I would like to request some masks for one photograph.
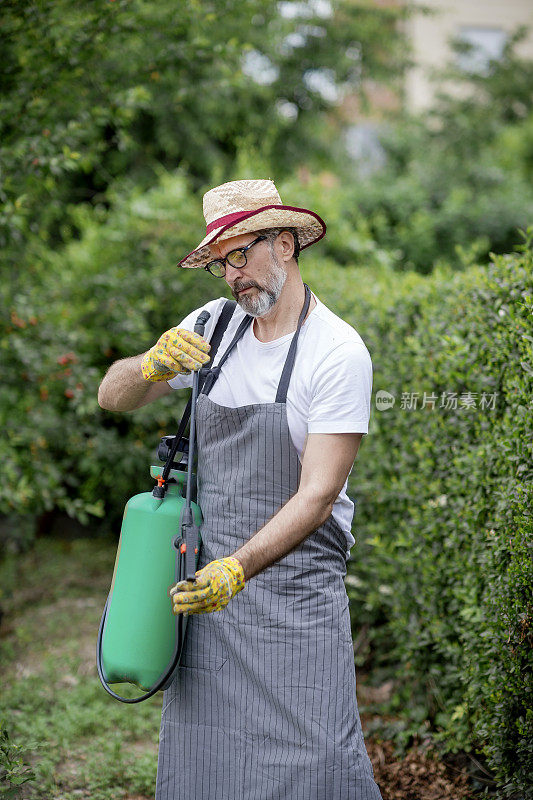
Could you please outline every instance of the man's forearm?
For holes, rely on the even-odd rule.
[[[151,384],[143,378],[141,370],[141,363],[144,353],[132,357],[120,360],[111,365],[99,388],[98,399],[99,405],[106,410],[121,412],[130,411],[137,408],[146,395]]]
[[[245,580],[248,580],[289,553],[303,541],[305,537],[322,525],[331,513],[332,504],[325,499],[308,493],[297,492],[275,515],[266,525],[253,535],[251,539],[231,555],[239,560],[243,567]]]

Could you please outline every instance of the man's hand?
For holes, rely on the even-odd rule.
[[[169,595],[172,601],[174,614],[208,613],[224,608],[235,595],[244,588],[245,582],[243,568],[239,561],[232,557],[228,557],[210,562],[201,570],[196,573],[196,579],[194,583],[190,581],[181,581],[169,588]]]
[[[147,381],[167,381],[179,374],[189,374],[191,370],[196,371],[209,361],[210,344],[202,337],[195,333],[182,328],[172,328],[164,333],[157,342],[142,358],[141,367],[143,378]]]

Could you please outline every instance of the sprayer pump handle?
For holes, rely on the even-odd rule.
[[[199,315],[194,326],[194,332],[202,336],[204,336],[205,326],[210,317],[210,312],[203,310]]]

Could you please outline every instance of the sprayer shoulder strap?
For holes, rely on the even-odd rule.
[[[201,368],[199,376],[199,390],[202,386],[211,368],[215,356],[221,341],[236,307],[236,301],[226,300],[213,331],[210,341],[211,346],[210,355],[211,356],[209,364]],[[162,473],[162,476],[166,482],[170,473],[171,466],[178,449],[180,441],[186,429],[190,417],[192,400],[190,395],[187,403],[180,421],[177,433],[175,437]]]

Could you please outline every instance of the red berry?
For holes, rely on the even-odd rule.
[[[11,313],[11,322],[15,325],[20,328],[25,328],[26,326],[26,322],[18,316],[18,315],[14,309]]]
[[[73,363],[77,361],[77,358],[75,354],[76,353],[70,352],[58,357],[56,362],[62,365],[65,365],[72,362]]]

